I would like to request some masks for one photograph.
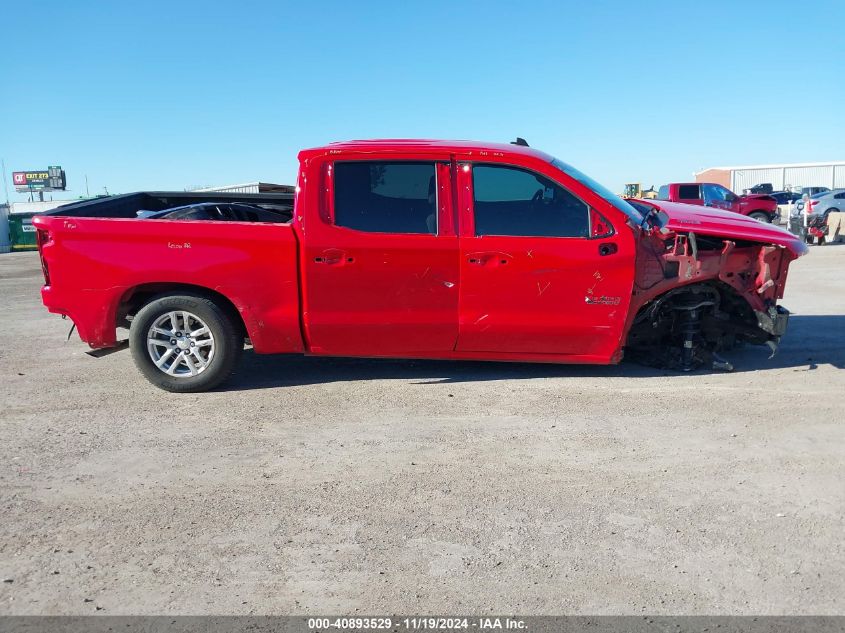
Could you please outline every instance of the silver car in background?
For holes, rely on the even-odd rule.
[[[845,189],[833,189],[835,190],[816,193],[807,199],[798,200],[792,214],[797,215],[803,213],[805,204],[809,203],[808,215],[813,216],[826,215],[830,212],[845,212]]]
[[[830,191],[818,193],[805,199],[799,200],[789,217],[788,227],[790,232],[800,236],[809,243],[814,243],[817,236],[822,243],[827,233],[827,217],[832,212],[845,212],[845,189],[837,189]],[[805,220],[804,213],[805,205],[807,209],[807,215]]]

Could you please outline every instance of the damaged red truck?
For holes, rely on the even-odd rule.
[[[662,201],[624,201],[568,164],[524,145],[416,140],[350,141],[302,151],[296,192],[288,196],[220,194],[136,194],[68,205],[34,219],[45,278],[41,296],[49,311],[70,317],[83,340],[96,349],[118,348],[117,327],[129,327],[129,347],[140,370],[156,386],[179,393],[214,388],[231,374],[247,341],[257,353],[610,364],[626,356],[645,363],[682,370],[730,367],[718,354],[742,341],[775,347],[786,328],[788,312],[776,303],[783,295],[789,263],[806,252],[806,246],[788,231],[729,212]],[[228,220],[139,217],[137,211],[165,209],[186,202],[241,203],[279,214],[279,222],[248,221],[249,214]]]

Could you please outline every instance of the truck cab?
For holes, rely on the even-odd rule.
[[[776,199],[770,195],[762,194],[737,195],[722,185],[715,183],[671,183],[660,187],[657,199],[688,204],[699,205],[730,211],[741,214],[762,222],[773,222],[779,215]]]

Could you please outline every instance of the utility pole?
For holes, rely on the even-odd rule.
[[[86,194],[86,198],[90,198],[90,195],[88,185],[88,178],[86,173],[85,178]]]
[[[9,200],[9,196],[7,180],[5,164],[4,160],[0,159],[0,164],[2,167],[3,177],[4,189],[6,202],[7,208],[10,204]]]

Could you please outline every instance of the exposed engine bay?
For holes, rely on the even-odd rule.
[[[731,363],[720,355],[743,343],[768,346],[774,356],[781,336],[785,333],[789,312],[776,303],[782,297],[789,263],[796,255],[783,246],[687,232],[655,231],[642,241],[638,256],[638,277],[635,283],[625,357],[643,364],[688,372],[703,366],[717,370],[733,370]]]

